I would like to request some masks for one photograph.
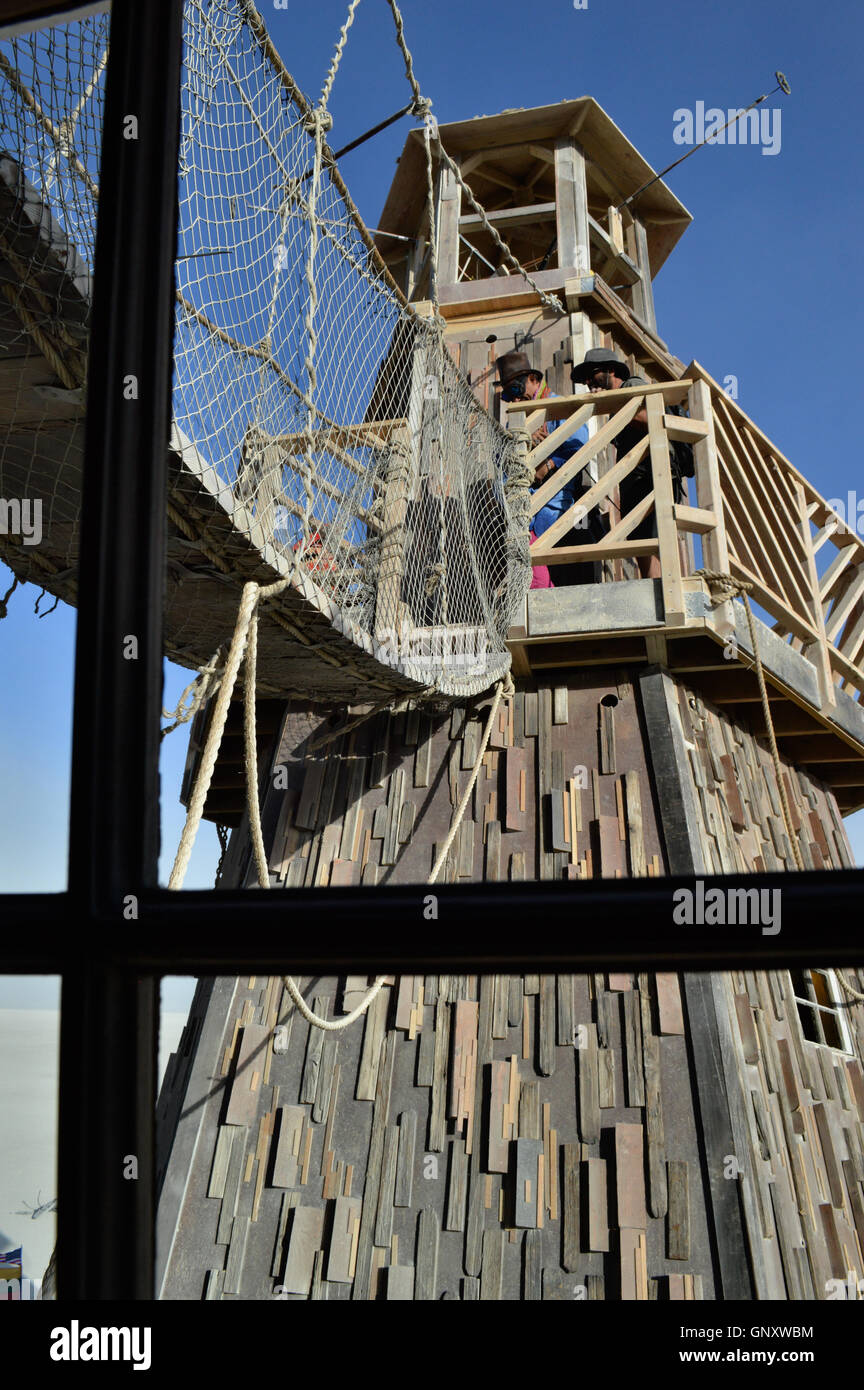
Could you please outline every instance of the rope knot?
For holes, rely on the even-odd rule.
[[[329,111],[323,107],[315,107],[303,119],[302,124],[307,133],[316,137],[320,131],[322,137],[332,129],[333,119]]]
[[[720,596],[716,602],[722,602],[729,598],[750,593],[753,587],[752,583],[748,581],[735,579],[730,574],[706,569],[696,571],[696,576],[704,578],[714,596],[715,591],[719,591]]]
[[[430,564],[425,586],[425,592],[427,597],[431,597],[442,581],[447,570],[442,562]]]
[[[424,97],[420,97],[415,100],[411,109],[412,114],[418,119],[422,120],[426,120],[431,113],[432,103],[431,99]]]

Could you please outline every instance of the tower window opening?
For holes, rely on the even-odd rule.
[[[804,1037],[809,1041],[851,1055],[853,1050],[848,1024],[843,1012],[844,995],[833,971],[829,970],[790,971],[794,997]]]

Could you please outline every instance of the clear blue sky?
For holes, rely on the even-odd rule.
[[[717,379],[736,375],[742,407],[828,498],[858,488],[856,389],[841,384],[855,379],[861,328],[861,259],[856,248],[862,219],[857,122],[852,96],[861,86],[862,9],[851,0],[789,5],[788,0],[704,0],[684,11],[674,0],[627,6],[594,0],[578,11],[569,0],[547,0],[543,5],[409,0],[401,7],[420,85],[441,122],[592,94],[657,170],[686,151],[672,141],[676,108],[740,108],[773,87],[775,68],[787,74],[793,95],[776,94],[766,105],[782,110],[781,151],[772,157],[756,146],[707,146],[668,178],[671,187],[695,218],[654,284],[659,332],[682,361],[697,357]],[[36,589],[17,590],[0,630],[2,661],[2,754],[5,790],[0,829],[0,885],[5,890],[61,889],[64,884],[75,613],[63,606],[41,620],[32,615]],[[331,145],[336,149],[407,102],[409,93],[385,0],[361,0],[333,92]],[[309,96],[317,98],[347,6],[340,0],[290,1],[288,10],[261,3],[260,9],[286,65]],[[343,161],[343,174],[365,220],[375,226],[411,121],[406,119]],[[187,738],[181,729],[167,739],[163,761],[163,872],[167,874],[183,821],[177,797]],[[210,887],[217,854],[215,829],[204,824],[186,885]],[[171,705],[190,676],[167,667],[165,703]],[[864,862],[862,816],[849,823],[858,862]]]

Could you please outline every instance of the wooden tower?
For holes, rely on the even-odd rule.
[[[161,1297],[176,1299],[683,1299],[826,1299],[839,1281],[864,1278],[864,1009],[832,970],[812,971],[400,978],[385,986],[363,1020],[336,1034],[308,1027],[276,978],[203,981],[162,1090]],[[535,283],[502,272],[498,247],[448,172],[437,180],[437,286],[448,345],[483,405],[534,430],[548,418],[588,423],[592,503],[608,515],[603,539],[578,551],[593,582],[531,590],[510,634],[516,695],[499,706],[475,786],[439,881],[574,879],[574,923],[578,923],[578,881],[588,877],[692,875],[790,869],[851,865],[842,815],[864,804],[862,683],[864,550],[814,488],[700,366],[679,361],[657,334],[651,282],[691,219],[662,181],[621,208],[653,172],[599,105],[588,98],[440,127],[440,141]],[[412,702],[353,723],[359,711],[272,701],[261,709],[262,816],[272,887],[425,883],[476,762],[490,707],[490,696],[460,705]],[[430,296],[423,138],[408,137],[380,223],[379,246],[410,300]],[[254,885],[237,733],[230,730],[204,814],[233,829],[220,883]],[[637,398],[646,412],[655,536],[631,538],[645,512],[621,516],[614,443]],[[523,349],[560,398],[526,417],[497,400],[495,360],[511,348]],[[609,348],[650,384],[640,391],[572,396],[569,367],[593,347]],[[748,583],[778,752],[771,757],[744,608],[695,571],[703,568]],[[318,1013],[350,1011],[368,986],[364,976],[302,982]],[[668,457],[676,438],[693,445],[696,475],[676,502]],[[639,578],[638,557],[657,555],[660,578]],[[188,783],[206,727],[206,713],[193,731]],[[309,744],[351,719],[354,727],[310,752]]]

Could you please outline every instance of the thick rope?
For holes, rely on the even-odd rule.
[[[743,600],[755,663],[755,667],[774,766],[776,780],[789,842],[798,868],[804,869],[803,859],[793,827],[775,736],[756,632],[748,596],[753,586],[748,582],[733,579],[730,575],[704,569],[696,572],[704,578],[711,588],[721,590],[725,599],[740,594]],[[835,973],[842,987],[853,997],[864,1003],[864,994],[855,988],[841,970],[835,967]]]
[[[251,613],[246,654],[244,689],[244,734],[248,819],[259,886],[264,889],[270,889],[269,870],[260,817],[256,728],[256,712],[257,614]],[[347,1027],[366,1011],[384,984],[386,976],[379,976],[356,1009],[338,1020],[328,1020],[314,1013],[305,1002],[295,981],[288,975],[282,977],[283,982],[298,1010],[311,1025],[325,1031],[338,1031]]]
[[[257,644],[257,603],[280,592],[291,582],[282,580],[263,588],[253,582],[244,585],[236,623],[208,733],[187,812],[187,816],[168,886],[175,891],[181,889],[199,826],[222,739],[230,702],[241,661],[246,652],[244,728],[248,817],[259,886],[269,889],[269,874],[260,819],[255,707]],[[326,1020],[315,1014],[308,1008],[295,982],[288,976],[283,977],[284,984],[299,1011],[312,1025],[327,1031],[336,1031],[348,1026],[365,1012],[383,985],[387,976],[378,977],[359,1006],[340,1020]]]
[[[748,595],[752,588],[750,582],[733,579],[730,574],[702,569],[696,573],[705,579],[712,591],[717,590],[723,595],[719,601],[741,594],[746,615],[755,668],[780,800],[788,839],[797,868],[803,870],[804,864],[791,816],[775,734],[757,636]]]
[[[160,731],[160,739],[164,738],[182,724],[190,722],[218,684],[221,677],[218,670],[217,663],[221,653],[221,646],[207,664],[199,667],[197,677],[184,689],[174,710],[168,711],[163,706],[162,717],[175,721]]]
[[[850,995],[859,1001],[864,1002],[864,994],[854,987],[842,971],[838,968],[834,966],[834,972],[842,986]]]
[[[65,148],[66,143],[63,134],[45,113],[32,93],[24,84],[18,72],[4,55],[0,52],[0,66],[14,92],[33,113],[38,121],[70,166],[83,182],[94,198],[98,200],[98,186],[92,179],[87,169],[75,155]]]
[[[334,81],[336,76],[347,39],[347,32],[354,22],[354,15],[360,0],[351,0],[346,21],[342,27],[332,61],[321,92],[320,104],[322,108],[327,106]]]
[[[236,623],[198,772],[187,811],[187,815],[168,885],[169,889],[179,890],[182,886],[214,771],[227,717],[229,705],[246,644],[250,621],[260,594],[264,592],[255,582],[244,584]]]
[[[22,302],[20,286],[17,290],[7,283],[2,283],[0,289],[24,327],[28,332],[53,371],[66,389],[75,390],[80,383],[70,370],[51,339]]]
[[[472,772],[446,839],[433,866],[428,883],[434,883],[449,852],[463,818],[491,736],[494,718],[502,698],[510,699],[515,693],[512,679],[509,674],[497,683],[485,730]]]

